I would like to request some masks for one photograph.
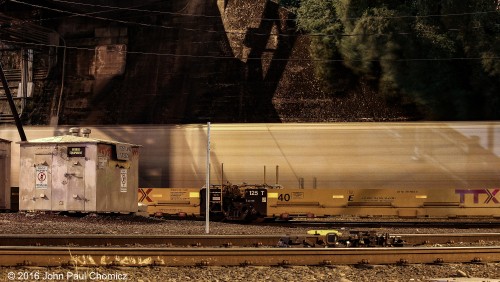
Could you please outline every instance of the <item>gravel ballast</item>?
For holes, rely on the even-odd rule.
[[[39,278],[39,280],[29,279],[31,281],[195,281],[343,281],[500,281],[500,262],[481,264],[456,264],[426,265],[414,264],[406,266],[378,265],[361,267],[340,265],[325,267],[261,267],[257,266],[239,267],[153,267],[131,268],[43,268],[39,267],[5,268],[0,269],[0,281],[22,281],[20,280],[9,280],[8,275],[12,273],[39,273],[40,277],[55,278],[51,280]],[[2,213],[0,217],[0,233],[5,234],[116,234],[173,235],[186,234],[201,235],[205,234],[205,221],[168,220],[125,215],[87,215],[82,217],[34,213]],[[309,228],[297,228],[273,226],[244,225],[214,222],[210,226],[210,234],[224,235],[237,234],[273,235],[278,234],[304,234]],[[500,229],[429,229],[400,228],[396,229],[376,229],[380,232],[399,233],[429,233],[500,232]],[[69,275],[81,274],[70,279]],[[446,278],[443,280],[435,280],[438,278]],[[103,277],[112,279],[98,279]]]

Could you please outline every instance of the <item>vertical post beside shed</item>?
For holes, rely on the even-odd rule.
[[[11,188],[10,177],[11,155],[11,141],[0,139],[0,210],[7,210],[11,209]]]

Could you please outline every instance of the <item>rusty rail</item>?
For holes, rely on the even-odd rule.
[[[242,247],[259,246],[275,246],[279,240],[283,235],[190,235],[119,235],[97,234],[0,234],[0,246],[62,246],[66,245],[91,246],[110,246],[151,245],[178,246],[238,246]]]
[[[137,246],[152,245],[175,246],[200,246],[204,247],[227,246],[241,247],[264,246],[276,246],[281,237],[286,236],[285,234],[277,235],[134,235],[88,234],[0,234],[0,246],[111,246]],[[500,233],[453,233],[451,234],[390,234],[395,236],[399,236],[405,240],[408,245],[458,243],[456,242],[472,243],[482,241],[496,241],[500,242]],[[313,235],[303,235],[311,237]]]
[[[134,266],[234,266],[255,265],[264,266],[291,265],[382,264],[448,263],[483,262],[500,262],[500,247],[475,247],[421,248],[340,248],[326,249],[304,248],[161,248],[130,248],[126,247],[114,248],[103,247],[99,248],[75,247],[0,247],[0,266]]]
[[[399,236],[404,239],[406,243],[410,245],[429,244],[443,244],[463,242],[466,243],[475,243],[481,241],[495,241],[500,242],[500,233],[444,233],[440,234],[390,234],[395,236]]]

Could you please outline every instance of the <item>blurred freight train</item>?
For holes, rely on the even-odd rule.
[[[427,123],[348,123],[274,124],[211,124],[211,183],[227,183],[223,179],[240,183],[270,183],[262,173],[262,166],[279,167],[279,178],[271,185],[239,185],[236,190],[233,185],[216,185],[222,198],[233,200],[213,204],[212,210],[218,209],[228,218],[242,218],[244,214],[257,214],[261,217],[304,215],[316,216],[344,214],[367,215],[428,216],[439,215],[460,216],[468,214],[490,216],[498,215],[500,178],[500,122],[433,122]],[[145,203],[165,214],[202,214],[204,194],[199,189],[205,184],[206,174],[207,131],[205,125],[119,125],[115,126],[90,126],[94,138],[142,145],[139,172],[140,199]],[[15,126],[1,126],[0,138],[11,141],[12,153],[10,175],[11,187],[19,187],[19,137]],[[69,127],[29,126],[24,128],[29,140],[67,134]],[[222,165],[229,169],[223,172]],[[259,196],[251,193],[266,193]],[[175,187],[170,189],[156,187]]]

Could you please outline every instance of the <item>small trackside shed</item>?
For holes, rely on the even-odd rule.
[[[11,207],[11,186],[10,179],[11,157],[11,141],[0,139],[0,210],[9,210]]]
[[[138,187],[139,145],[122,143],[116,141],[95,139],[91,138],[89,129],[81,129],[82,137],[79,128],[70,128],[70,135],[51,137],[19,142],[20,146],[19,201],[19,211],[47,211],[132,213],[138,211],[137,195]]]

